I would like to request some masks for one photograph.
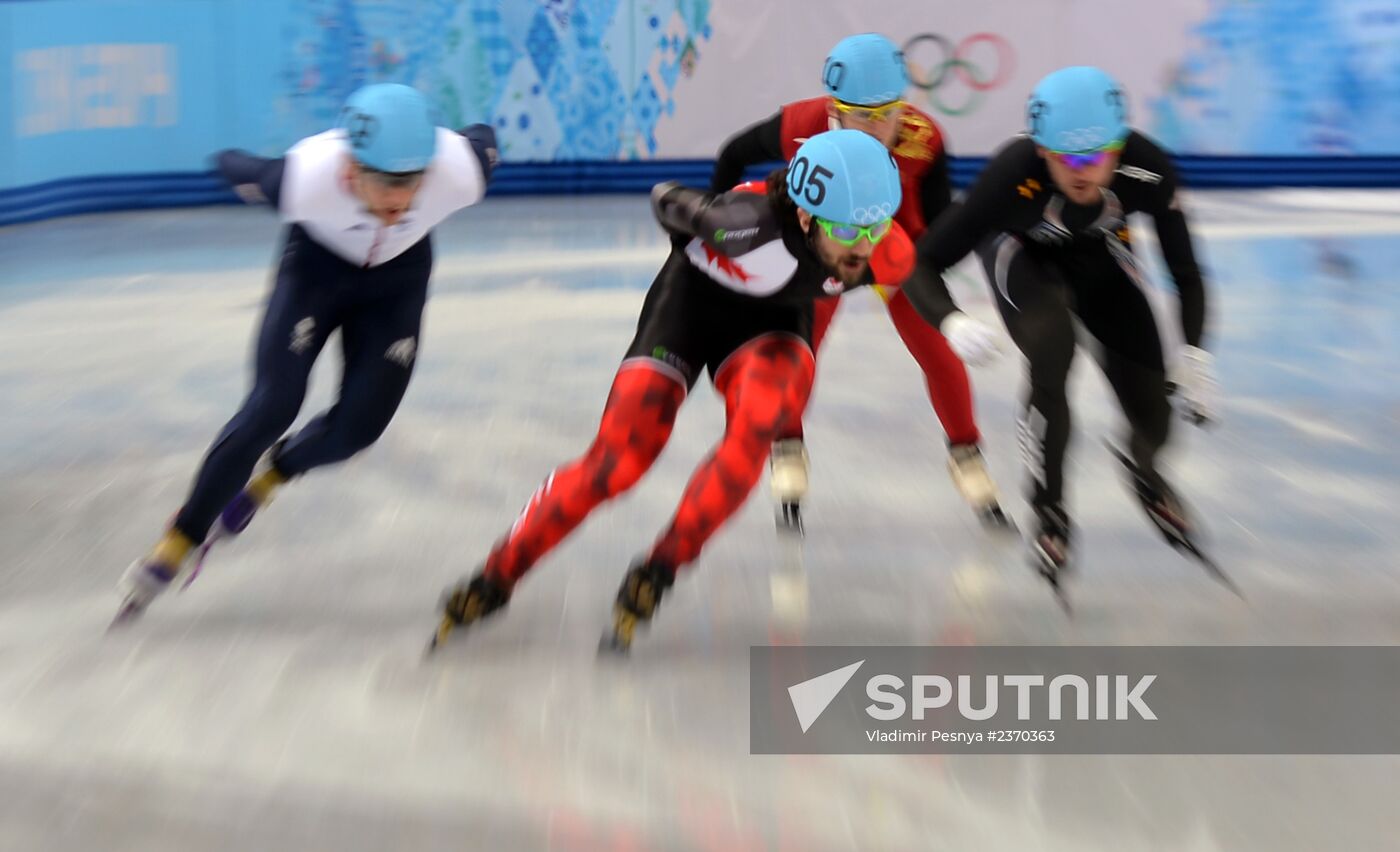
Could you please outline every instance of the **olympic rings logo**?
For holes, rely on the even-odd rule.
[[[1099,148],[1112,142],[1114,138],[1106,127],[1096,125],[1088,127],[1061,131],[1058,136],[1046,144],[1053,144],[1055,150],[1061,150],[1070,152],[1087,151]],[[1033,135],[1041,132],[1038,126],[1033,126]]]
[[[903,45],[903,52],[912,85],[925,92],[929,103],[941,113],[952,116],[962,116],[976,109],[986,92],[1003,87],[1014,74],[1015,51],[1006,39],[994,33],[980,32],[967,36],[955,44],[947,37],[932,33],[925,33],[914,36]],[[965,85],[967,92],[961,102],[951,104],[943,99],[942,92],[953,85]],[[971,56],[987,59],[989,53],[992,62],[986,67],[975,64]]]
[[[851,214],[852,220],[849,224],[866,226],[875,224],[893,216],[894,210],[890,202],[883,202],[879,204],[854,208]]]

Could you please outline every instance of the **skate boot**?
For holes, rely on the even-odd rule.
[[[622,655],[630,650],[636,628],[641,624],[649,622],[666,591],[674,583],[674,572],[666,566],[643,562],[639,562],[630,569],[619,590],[613,613],[614,620],[612,629],[601,639],[599,650],[600,654],[611,653]]]
[[[1193,546],[1193,524],[1184,506],[1158,472],[1143,472],[1124,451],[1109,443],[1107,449],[1123,467],[1131,487],[1149,520],[1168,543],[1175,549],[1189,548]]]
[[[1032,563],[1040,575],[1049,584],[1059,603],[1066,611],[1070,609],[1064,582],[1071,567],[1071,527],[1067,515],[1060,505],[1035,506],[1036,533],[1030,544]]]
[[[982,525],[990,530],[1007,531],[1016,529],[1000,505],[997,488],[990,476],[979,448],[977,444],[956,444],[949,447],[948,467],[953,483],[964,499],[973,509]]]
[[[770,455],[771,485],[773,494],[779,505],[778,529],[799,535],[803,533],[800,509],[800,503],[807,491],[808,485],[809,459],[802,438],[790,438],[774,442]]]
[[[510,597],[510,590],[488,577],[483,572],[447,590],[441,600],[442,616],[439,626],[430,643],[428,651],[432,652],[445,642],[451,633],[458,628],[467,626],[505,607]]]
[[[264,457],[259,470],[250,481],[224,508],[197,553],[192,568],[181,587],[183,592],[201,573],[206,556],[217,542],[234,538],[247,528],[257,511],[271,503],[276,488],[286,482],[286,477],[277,470],[272,461],[285,442],[285,438],[275,444]]]
[[[1241,590],[1201,547],[1195,525],[1187,508],[1158,472],[1143,472],[1127,454],[1110,443],[1106,447],[1125,470],[1134,493],[1148,518],[1159,533],[1172,548],[1197,560],[1210,575],[1237,595],[1243,597]]]
[[[165,532],[147,556],[132,563],[118,582],[118,589],[123,601],[110,627],[116,627],[138,618],[154,600],[171,585],[189,559],[195,548],[193,541],[181,531],[172,525]]]
[[[1190,547],[1193,543],[1193,524],[1181,501],[1164,481],[1158,478],[1155,488],[1147,478],[1134,474],[1134,490],[1145,512],[1164,539],[1174,548]]]
[[[152,602],[171,585],[181,568],[181,564],[153,556],[133,562],[124,573],[118,584],[118,590],[122,597],[122,602],[116,615],[109,628],[115,628],[133,621],[141,616]]]

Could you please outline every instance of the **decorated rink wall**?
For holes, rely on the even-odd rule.
[[[1180,154],[1189,181],[1198,185],[1278,183],[1371,185],[1400,184],[1400,2],[1372,0],[1183,1],[1105,6],[1085,0],[996,0],[956,5],[900,0],[858,4],[791,0],[422,0],[35,0],[0,4],[0,90],[11,95],[0,103],[0,224],[88,210],[228,200],[229,194],[206,173],[209,153],[231,145],[276,155],[297,139],[333,124],[346,94],[364,83],[385,80],[412,84],[430,95],[445,125],[484,121],[496,126],[506,163],[497,192],[634,191],[667,176],[703,182],[713,155],[728,133],[772,113],[784,101],[820,94],[820,67],[830,45],[853,31],[882,31],[904,47],[914,83],[907,97],[942,123],[956,161],[955,179],[964,183],[998,144],[1019,130],[1025,95],[1041,75],[1063,64],[1098,63],[1120,78],[1129,92],[1133,121]]]

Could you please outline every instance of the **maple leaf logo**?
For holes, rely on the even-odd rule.
[[[730,257],[717,251],[708,244],[702,243],[708,262],[737,281],[746,283],[751,280],[752,275]]]

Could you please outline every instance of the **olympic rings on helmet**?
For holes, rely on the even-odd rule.
[[[871,225],[892,217],[895,211],[892,205],[888,203],[883,203],[866,207],[859,207],[852,210],[852,222],[842,224],[851,224],[865,226]]]

